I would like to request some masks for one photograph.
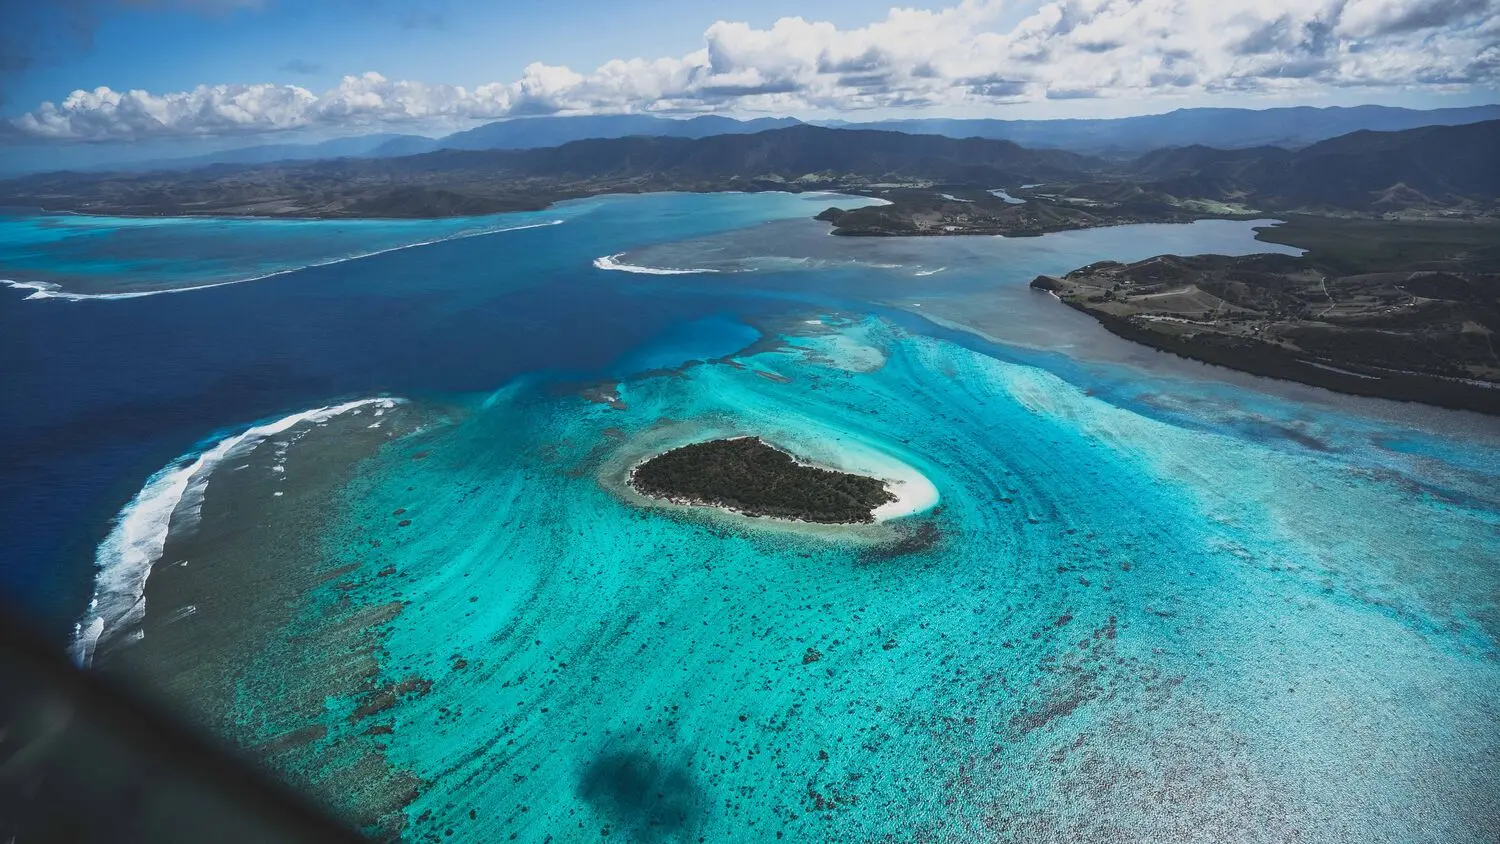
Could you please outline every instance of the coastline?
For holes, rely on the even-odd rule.
[[[1389,371],[1375,376],[1338,368],[1338,364],[1314,362],[1268,344],[1232,347],[1201,343],[1141,327],[1126,318],[1104,313],[1064,298],[1049,290],[1043,290],[1062,304],[1088,315],[1115,336],[1186,359],[1260,376],[1295,382],[1349,395],[1424,404],[1448,409],[1500,416],[1500,387],[1486,387],[1414,373]]]
[[[383,212],[366,208],[310,213],[296,206],[280,212],[258,207],[241,212],[235,206],[201,211],[179,208],[153,212],[126,205],[114,209],[33,206],[39,213],[135,219],[185,219],[351,221],[439,220],[491,216],[509,213],[545,211],[560,204],[603,197],[667,193],[713,194],[718,193],[781,193],[804,196],[857,197],[877,201],[873,205],[847,210],[831,205],[811,217],[831,224],[830,234],[848,237],[924,237],[979,236],[1038,237],[1052,233],[1122,225],[1157,223],[1187,223],[1208,219],[1246,220],[1264,217],[1264,213],[1217,213],[1177,208],[1149,213],[1106,208],[1085,208],[1033,196],[1019,204],[1000,200],[1008,211],[1026,207],[1025,213],[1080,214],[1108,213],[1112,210],[1131,219],[1095,219],[1001,226],[974,226],[920,227],[913,224],[888,229],[883,227],[842,228],[839,219],[875,208],[887,208],[881,217],[909,209],[940,193],[907,188],[894,192],[866,184],[812,184],[804,186],[786,182],[734,186],[708,185],[635,186],[630,190],[621,190],[619,185],[608,185],[599,190],[561,190],[526,201],[503,203],[503,207],[480,211],[465,207],[439,213]],[[951,200],[954,204],[973,201]]]
[[[846,230],[838,228],[838,223],[831,223],[830,235],[855,238],[886,238],[919,237],[925,238],[974,237],[1039,238],[1050,234],[1137,225],[1188,225],[1205,220],[1252,221],[1267,218],[1267,213],[1233,215],[1219,214],[1205,214],[1169,219],[1143,217],[1132,219],[1120,219],[1096,222],[1052,225],[1034,228],[1014,229],[987,227],[945,229],[920,228],[893,230]]]
[[[750,185],[739,187],[709,186],[674,186],[655,189],[619,190],[617,185],[598,191],[561,191],[545,199],[514,204],[482,212],[463,210],[434,214],[383,213],[361,209],[357,211],[306,213],[296,210],[278,213],[253,212],[237,213],[232,207],[201,211],[181,209],[154,213],[123,206],[118,209],[49,208],[41,205],[21,206],[36,214],[152,220],[187,219],[330,221],[370,220],[375,221],[427,221],[498,216],[504,214],[545,211],[559,205],[603,197],[677,193],[706,194],[728,193],[745,194],[778,193],[801,196],[855,196],[878,201],[883,204],[893,204],[891,200],[878,196],[859,186],[844,188],[833,186],[802,187],[790,183],[766,186]]]

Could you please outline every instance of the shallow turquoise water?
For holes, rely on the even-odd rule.
[[[453,428],[431,433],[422,462],[399,450],[345,502],[347,525],[387,539],[374,565],[395,565],[404,579],[370,600],[411,600],[390,638],[389,675],[433,678],[435,692],[400,709],[389,755],[433,784],[408,813],[435,812],[460,838],[722,840],[786,835],[795,840],[1486,840],[1494,799],[1500,530],[1494,462],[1444,473],[1442,488],[1413,489],[1439,442],[1402,454],[1351,441],[1331,454],[1161,422],[1101,400],[1047,372],[859,319],[777,351],[625,385],[622,411],[518,383]],[[942,494],[937,512],[868,528],[789,527],[640,505],[617,482],[631,460],[695,438],[756,431],[804,452],[832,444],[878,450],[921,470]],[[925,519],[939,527],[937,544],[896,554],[889,541]],[[333,553],[353,553],[345,537],[329,537]],[[391,530],[396,507],[415,524]]]
[[[541,211],[454,218],[406,220],[185,217],[123,217],[68,214],[0,213],[0,280],[66,296],[120,297],[254,280],[316,266],[324,266],[418,246],[578,221],[631,197],[609,196],[560,203]],[[807,216],[808,203],[828,203],[820,194],[765,194],[757,195],[657,195],[656,202],[675,201],[676,208],[658,216],[679,231],[713,231],[762,220]],[[851,208],[873,202],[862,198],[845,198],[840,203]],[[707,211],[712,214],[699,221],[690,219]]]
[[[1491,841],[1500,825],[1500,432],[1489,418],[1350,398],[1214,370],[1123,343],[1024,283],[1104,258],[1258,249],[1244,223],[1132,227],[1038,238],[843,239],[800,217],[829,199],[781,196],[605,197],[558,210],[577,215],[544,234],[480,237],[302,274],[184,295],[312,303],[311,288],[340,307],[385,296],[426,328],[379,381],[449,420],[385,447],[328,508],[335,525],[318,542],[327,560],[355,566],[346,599],[370,606],[407,601],[383,641],[383,679],[433,681],[380,716],[386,759],[426,783],[405,811],[411,840],[812,841]],[[632,462],[692,439],[755,432],[810,459],[917,470],[938,490],[937,507],[869,527],[787,525],[640,501],[620,483]],[[233,681],[257,730],[273,691],[294,683],[275,648]],[[505,346],[521,340],[545,362],[471,388]],[[348,718],[356,700],[326,700],[330,743],[369,726]],[[25,307],[148,307],[139,303],[20,303]],[[305,622],[314,623],[333,594],[309,596]],[[593,268],[606,255],[631,272]]]

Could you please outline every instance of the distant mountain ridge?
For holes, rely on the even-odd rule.
[[[1294,150],[1359,130],[1397,131],[1425,126],[1462,125],[1500,118],[1500,104],[1462,108],[1419,110],[1378,106],[1316,108],[1298,107],[1259,110],[1207,108],[1179,110],[1163,114],[1121,118],[1043,120],[956,119],[930,118],[870,122],[816,121],[812,124],[832,128],[1012,141],[1023,146],[1126,158],[1166,147],[1205,146],[1222,150],[1274,146]],[[794,118],[738,119],[714,114],[681,119],[639,114],[590,116],[542,116],[502,120],[437,138],[408,134],[379,134],[335,139],[313,144],[268,144],[197,155],[85,168],[91,172],[191,168],[219,164],[252,164],[347,157],[378,158],[414,155],[443,150],[510,150],[558,146],[578,140],[639,136],[697,138],[726,134],[747,134],[799,125]]]
[[[258,215],[416,217],[490,213],[541,207],[559,199],[620,191],[818,189],[913,181],[977,182],[988,186],[1072,178],[1103,162],[1060,150],[1029,150],[1007,142],[794,125],[753,134],[724,134],[701,138],[635,136],[575,141],[561,146],[518,150],[447,150],[395,158],[349,158],[256,165],[220,164],[191,171],[101,174],[69,172],[29,176],[0,183],[0,204],[128,214],[254,214]]]
[[[699,138],[728,134],[747,134],[798,125],[802,122],[792,118],[758,118],[743,120],[715,115],[707,115],[684,119],[665,118],[648,115],[627,114],[571,117],[535,117],[494,122],[434,140],[424,152],[446,149],[463,150],[505,150],[553,147],[580,140],[617,138],[631,136]],[[377,148],[375,155],[412,154],[407,152],[395,153],[386,148]]]
[[[342,138],[307,144],[270,144],[224,150],[195,156],[138,161],[109,168],[87,168],[92,171],[123,170],[137,171],[190,169],[218,164],[265,164],[286,161],[304,161],[343,158],[384,158],[422,154],[446,149],[463,150],[503,150],[553,147],[579,140],[626,137],[632,135],[695,138],[724,134],[746,134],[801,124],[794,118],[756,118],[743,120],[711,114],[682,120],[648,115],[606,115],[598,116],[520,118],[494,122],[438,138],[409,134],[386,133]]]
[[[131,214],[259,214],[312,216],[440,216],[538,208],[558,199],[621,191],[809,189],[927,191],[934,185],[959,185],[980,190],[1046,182],[1032,198],[1037,207],[1062,204],[1073,208],[1114,206],[1140,218],[1179,213],[1205,201],[1261,210],[1335,210],[1367,213],[1418,207],[1495,214],[1500,193],[1499,121],[1389,133],[1357,132],[1292,152],[1273,146],[1231,151],[1195,146],[1159,150],[1123,163],[1058,150],[1025,148],[1012,142],[799,125],[751,134],[724,134],[698,138],[640,136],[576,141],[562,146],[514,150],[448,150],[395,158],[354,158],[261,165],[219,165],[194,171],[138,174],[49,174],[0,182],[0,204]]]
[[[655,175],[692,179],[804,180],[853,175],[868,179],[1011,183],[1020,178],[1054,178],[1079,173],[1102,162],[1065,151],[1027,149],[1009,142],[911,135],[875,130],[835,130],[806,124],[748,135],[725,134],[696,139],[641,136],[580,141],[556,147],[488,153],[482,160],[500,172],[512,172],[529,176],[556,176],[628,178]],[[460,154],[452,151],[419,157],[437,163]]]
[[[1391,210],[1417,205],[1456,206],[1471,204],[1494,207],[1500,191],[1500,120],[1454,126],[1433,126],[1394,132],[1358,131],[1293,151],[1268,146],[1241,150],[1220,150],[1197,146],[1154,151],[1135,160],[1128,169],[1130,177],[1144,183],[1140,186],[1178,196],[1237,198],[1269,208],[1331,208],[1368,211]]]
[[[1295,149],[1360,130],[1392,132],[1427,126],[1458,125],[1500,119],[1500,105],[1422,110],[1369,105],[1352,107],[1291,107],[1263,109],[1207,108],[1181,109],[1163,114],[1118,118],[1039,120],[961,119],[926,118],[868,123],[828,122],[821,124],[842,128],[869,128],[910,133],[1009,140],[1030,147],[1058,148],[1089,154],[1137,154],[1162,147],[1200,145],[1223,149],[1274,146]]]
[[[348,157],[368,157],[387,154],[376,150],[396,150],[406,143],[413,153],[429,151],[434,139],[413,135],[382,133],[340,138],[314,143],[279,143],[229,149],[189,156],[139,160],[116,165],[81,168],[86,172],[176,170],[185,170],[221,164],[267,164],[285,161],[321,160]]]

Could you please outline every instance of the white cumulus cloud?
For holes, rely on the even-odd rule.
[[[289,129],[444,124],[536,114],[715,111],[800,113],[875,108],[973,111],[989,104],[1055,99],[1216,93],[1291,94],[1343,88],[1452,90],[1500,84],[1500,0],[1054,0],[1004,32],[997,27],[999,0],[965,0],[943,10],[892,9],[884,19],[853,30],[796,17],[781,19],[766,29],[723,20],[707,27],[701,47],[680,57],[615,59],[588,73],[537,63],[526,66],[520,79],[471,87],[390,80],[375,72],[349,77],[321,94],[288,84],[202,86],[177,93],[77,91],[59,103],[47,102],[11,121],[13,129],[34,138],[96,140],[270,132]]]

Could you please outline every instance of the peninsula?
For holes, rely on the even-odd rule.
[[[876,507],[898,500],[882,480],[803,464],[757,437],[738,437],[697,443],[670,450],[638,465],[630,474],[629,484],[641,494],[682,504],[725,508],[748,516],[790,519],[827,524],[872,523]]]
[[[1192,359],[1349,393],[1500,414],[1500,355],[1493,339],[1500,321],[1500,226],[1442,222],[1408,223],[1295,218],[1286,226],[1261,231],[1260,238],[1309,246],[1303,258],[1279,254],[1178,256],[1162,255],[1129,264],[1105,260],[1058,277],[1040,276],[1030,286],[1053,293],[1064,303],[1091,315],[1115,335]]]

